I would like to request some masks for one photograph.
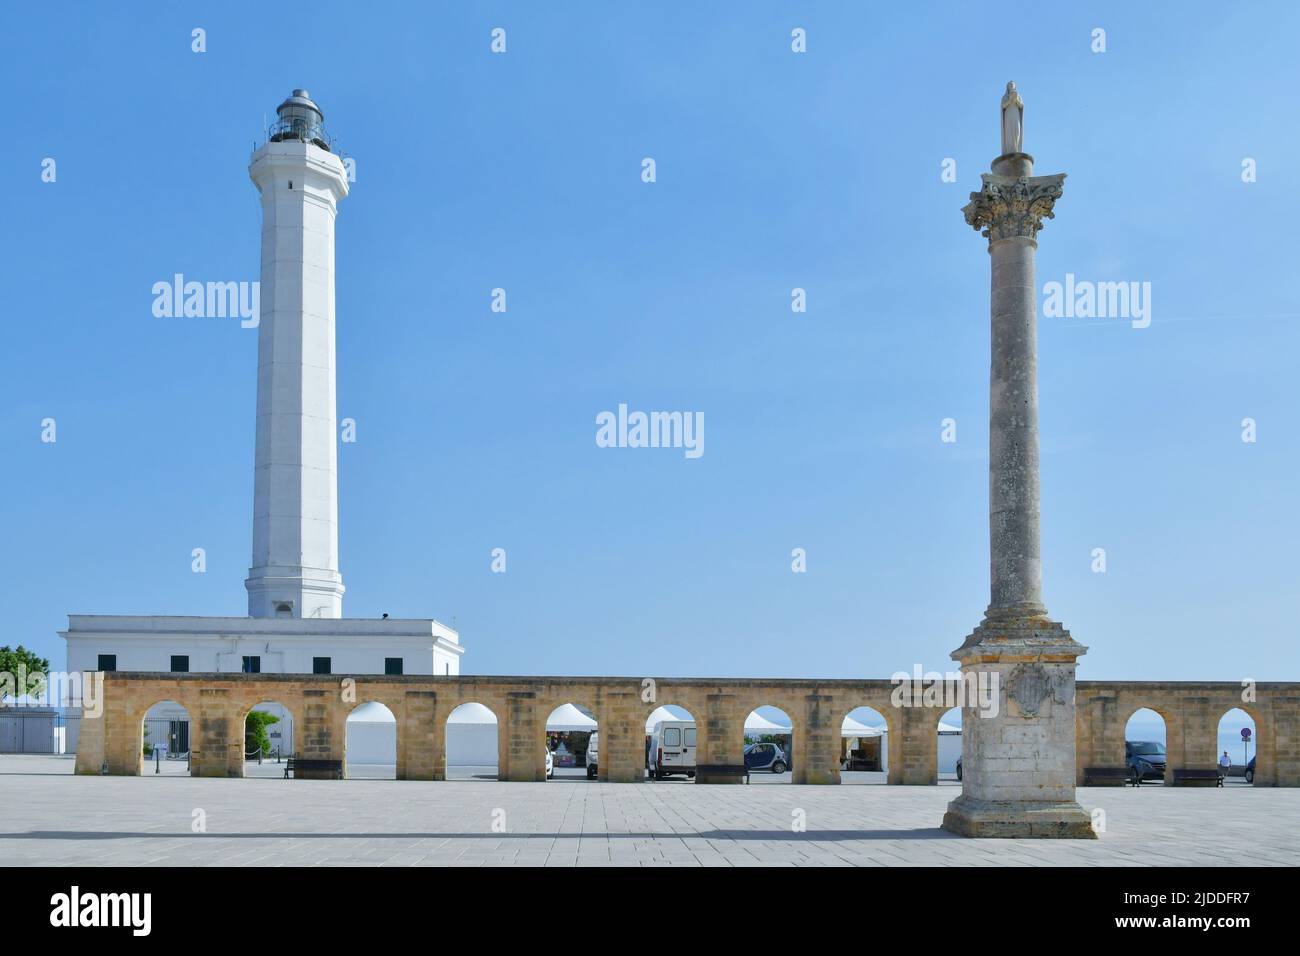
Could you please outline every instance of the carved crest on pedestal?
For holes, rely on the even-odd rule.
[[[1070,676],[1067,671],[1057,668],[1049,669],[1041,664],[1018,664],[1013,670],[1008,681],[1008,694],[1016,703],[1022,716],[1036,717],[1046,699],[1050,696],[1058,703],[1068,703],[1068,687]]]

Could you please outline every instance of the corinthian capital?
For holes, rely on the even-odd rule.
[[[986,173],[982,177],[982,190],[970,194],[971,200],[963,209],[966,222],[991,241],[1015,237],[1035,239],[1045,219],[1054,218],[1053,208],[1055,202],[1063,193],[1064,173],[1050,176],[1009,177]]]

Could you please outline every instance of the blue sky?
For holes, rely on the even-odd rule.
[[[1026,101],[1026,143],[1041,173],[1068,172],[1065,194],[1039,238],[1038,277],[1151,282],[1153,321],[1039,319],[1043,537],[1047,606],[1090,649],[1080,679],[1298,679],[1296,553],[1298,286],[1296,9],[1286,4],[1093,5],[991,21],[981,6],[758,3],[671,11],[584,3],[540,13],[532,4],[421,5],[399,15],[321,2],[310,19],[283,5],[7,8],[0,23],[4,199],[0,283],[7,321],[0,378],[5,644],[26,643],[61,664],[67,613],[243,614],[250,552],[256,334],[230,319],[155,319],[150,286],[179,272],[201,280],[257,280],[260,206],[246,171],[252,141],[292,87],[308,87],[358,174],[337,226],[338,413],[357,420],[358,442],[340,447],[341,547],[348,616],[438,617],[462,631],[466,673],[879,677],[920,665],[941,670],[987,605],[988,258],[959,212],[998,148],[998,98],[1013,78]],[[705,413],[706,453],[596,447],[594,416],[619,405]],[[507,289],[509,313],[489,312],[491,288]],[[506,28],[508,54],[489,52],[490,30]],[[790,52],[791,28],[807,29],[808,53]],[[808,313],[790,312],[791,288],[807,289]],[[807,549],[808,573],[790,572],[793,547]],[[44,417],[57,419],[57,444],[39,441]],[[192,548],[207,550],[207,574],[190,572]],[[940,421],[957,419],[957,443],[940,442]],[[207,29],[207,53],[190,52],[193,27]],[[1242,418],[1258,421],[1258,442],[1241,442]],[[489,571],[495,547],[507,549],[507,573]],[[57,182],[41,182],[42,158],[57,159]],[[1107,30],[1107,52],[1090,51],[1092,28]],[[639,178],[645,156],[657,160],[657,183]],[[1240,181],[1245,157],[1257,160],[1258,182]],[[1107,549],[1107,573],[1090,570],[1095,547]],[[957,160],[957,183],[941,182],[943,159]]]

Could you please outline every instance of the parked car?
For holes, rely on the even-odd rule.
[[[784,774],[789,766],[789,759],[781,747],[774,743],[763,742],[747,745],[744,749],[744,759],[745,767],[751,771],[765,770],[777,774]]]
[[[1166,748],[1163,743],[1152,741],[1125,741],[1126,761],[1131,781],[1139,782],[1149,779],[1164,779],[1167,760]]]
[[[652,779],[661,779],[676,774],[683,774],[689,778],[694,778],[696,762],[696,726],[693,721],[681,720],[662,720],[655,725],[649,738],[647,766]]]
[[[1252,756],[1246,766],[1244,777],[1247,784],[1253,784],[1255,773],[1255,757]]]
[[[548,746],[545,750],[545,776],[548,780],[554,777],[554,757]]]
[[[587,765],[586,770],[588,779],[596,779],[598,775],[598,755],[599,731],[592,733],[589,738],[586,756]]]

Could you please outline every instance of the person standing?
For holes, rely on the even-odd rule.
[[[1225,749],[1219,761],[1219,769],[1221,777],[1226,778],[1231,768],[1231,761],[1228,753]]]

